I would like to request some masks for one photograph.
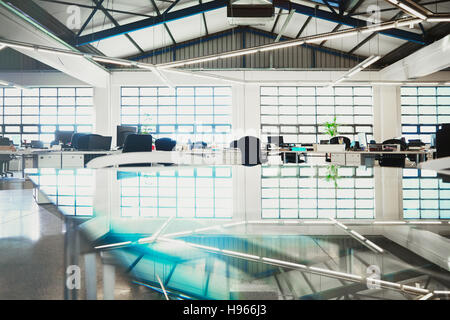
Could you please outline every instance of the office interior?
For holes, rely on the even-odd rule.
[[[0,299],[142,300],[448,300],[450,296],[450,5],[449,1],[372,0],[214,1],[95,1],[10,0],[0,2]]]

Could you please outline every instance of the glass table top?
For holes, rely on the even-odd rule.
[[[110,259],[125,272],[132,282],[161,294],[165,289],[171,299],[413,299],[435,291],[437,295],[449,289],[449,271],[402,246],[398,240],[387,238],[380,228],[396,228],[400,233],[423,228],[440,228],[436,233],[447,230],[450,207],[450,184],[432,172],[416,169],[352,167],[302,164],[246,167],[240,166],[156,167],[89,170],[42,169],[28,172],[28,176],[42,194],[68,219],[77,220],[76,229],[84,235],[92,249]],[[450,257],[450,247],[444,247],[443,252]]]

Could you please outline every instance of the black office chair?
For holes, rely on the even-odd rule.
[[[161,139],[156,139],[155,144],[155,149],[159,151],[172,151],[175,147],[177,142],[176,141],[169,138],[159,138]]]
[[[9,163],[13,158],[14,157],[8,154],[0,154],[0,177],[7,177],[8,173],[12,178],[13,174],[13,173],[9,171]],[[0,146],[10,146],[12,145],[12,141],[8,138],[0,137]]]
[[[122,153],[139,152],[151,152],[153,144],[153,139],[151,135],[147,134],[130,134],[126,137],[122,151]],[[139,164],[134,164],[120,165],[120,167],[140,167],[151,166],[151,163],[137,163]]]
[[[261,164],[261,148],[260,139],[256,137],[250,136],[244,136],[237,141],[237,148],[239,148],[241,152],[241,161],[242,165],[247,166],[253,166]]]
[[[131,134],[126,137],[123,148],[122,153],[137,152],[151,152],[152,150],[153,140],[151,135],[141,134]]]
[[[79,135],[77,142],[76,141],[77,147],[77,149],[83,151],[109,151],[111,147],[111,145],[112,137],[108,136],[103,136],[96,134],[88,134],[80,136]]]
[[[77,149],[79,149],[78,142],[80,137],[82,137],[88,135],[87,133],[74,133],[71,139],[71,144],[72,148]]]
[[[284,163],[305,163],[305,160],[301,159],[299,154],[295,152],[285,152],[281,153],[281,159],[283,162]]]
[[[351,141],[348,137],[342,136],[334,136],[336,137],[332,137],[329,141],[329,144],[339,144],[339,139],[343,139],[345,145],[345,149],[348,150],[350,149]]]
[[[379,159],[379,165],[385,167],[404,167],[405,165],[405,161],[406,155],[402,154],[382,154]],[[396,144],[400,145],[400,150],[404,152],[407,148],[407,144],[403,140],[395,139],[389,139],[385,141],[384,140],[383,145],[388,144]]]

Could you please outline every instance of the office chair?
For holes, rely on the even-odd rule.
[[[261,146],[260,139],[256,137],[250,136],[244,136],[237,141],[237,148],[239,148],[241,152],[241,161],[242,165],[247,166],[253,166],[261,164]]]
[[[155,149],[158,151],[171,151],[175,148],[176,144],[176,141],[169,138],[159,138],[161,139],[156,139],[155,144]],[[166,166],[173,165],[173,163],[158,163]]]
[[[85,136],[89,134],[85,133],[74,133],[71,139],[71,144],[72,148],[73,148],[77,150],[79,149],[78,144],[79,138]]]
[[[233,140],[230,144],[230,148],[238,148],[238,141],[237,140]]]
[[[80,136],[79,135],[77,142],[77,148],[78,150],[89,151],[109,151],[111,147],[111,145],[112,137],[103,136],[96,134],[88,134]]]
[[[153,139],[151,135],[147,134],[129,134],[125,139],[124,146],[121,153],[140,152],[151,152],[153,144]],[[120,165],[120,167],[136,167],[151,166],[151,163],[136,163],[138,164]]]
[[[295,152],[284,152],[282,153],[281,154],[281,159],[283,163],[305,163],[305,160],[300,159],[300,155]]]
[[[405,161],[406,155],[402,154],[382,154],[379,159],[379,164],[380,166],[389,167],[404,167],[405,165]],[[400,145],[400,147],[401,151],[405,151],[407,149],[407,145],[404,140],[394,139],[389,139],[385,141],[384,140],[383,145],[388,144],[396,144]]]
[[[169,138],[159,138],[161,139],[156,139],[155,144],[155,148],[156,150],[165,151],[172,151],[176,145],[177,142],[176,141]]]
[[[12,178],[13,174],[13,173],[9,171],[9,163],[13,158],[13,156],[8,154],[0,154],[0,177],[8,177],[8,173]],[[7,138],[0,137],[0,146],[10,146],[12,145],[12,141],[11,141]]]
[[[450,156],[450,124],[441,124],[439,130],[437,130],[436,135],[435,141],[436,147],[436,157],[439,158],[446,157]]]
[[[350,149],[351,141],[348,137],[342,136],[337,136],[333,137],[329,140],[329,144],[339,144],[339,139],[342,138],[344,142],[346,151],[347,150]]]
[[[122,153],[135,152],[151,152],[152,150],[153,140],[151,135],[139,134],[131,134],[126,137],[123,148]]]

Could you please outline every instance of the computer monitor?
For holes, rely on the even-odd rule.
[[[280,147],[284,145],[283,136],[268,136],[268,143],[270,144],[274,144]]]
[[[137,127],[129,126],[117,126],[117,147],[123,147],[126,137],[130,134],[136,134],[137,132]]]
[[[59,143],[61,142],[64,145],[69,145],[71,141],[72,137],[72,136],[74,133],[74,131],[55,131],[55,141]]]
[[[358,140],[360,148],[365,149],[367,146],[367,134],[365,133],[358,133]]]

